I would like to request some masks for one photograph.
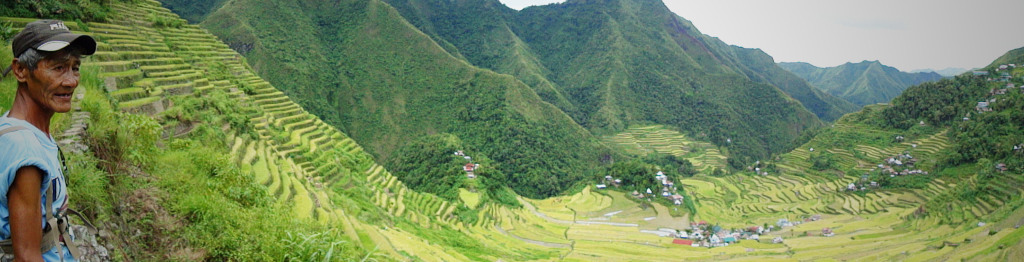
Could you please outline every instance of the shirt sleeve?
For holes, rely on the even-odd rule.
[[[48,170],[46,162],[46,154],[42,147],[32,133],[28,131],[19,131],[6,134],[0,138],[0,152],[4,152],[0,159],[0,178],[0,203],[6,206],[8,201],[7,195],[16,175],[17,171],[22,168],[32,166],[39,168],[43,172],[41,193],[45,191],[49,186],[48,181],[55,177],[54,171]]]

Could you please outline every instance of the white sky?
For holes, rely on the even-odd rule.
[[[1024,0],[984,0],[962,1],[940,0],[683,0],[662,0],[673,12],[691,21],[702,33],[722,39],[725,43],[751,48],[760,48],[780,62],[808,62],[820,67],[831,67],[847,62],[859,62],[865,60],[876,60],[904,71],[929,68],[938,70],[950,67],[969,68],[983,67],[1007,51],[1024,46]],[[527,6],[563,2],[554,0],[499,0],[511,8],[520,9]]]

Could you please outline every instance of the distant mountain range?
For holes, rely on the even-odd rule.
[[[970,69],[958,68],[946,68],[944,69],[939,70],[929,69],[923,69],[913,70],[909,72],[912,73],[925,73],[932,72],[936,73],[945,77],[950,77],[958,75],[965,72],[970,71]]]
[[[859,63],[847,63],[836,67],[820,68],[808,63],[798,62],[789,62],[779,63],[779,66],[803,78],[816,87],[824,91],[861,106],[878,103],[885,103],[897,96],[908,87],[924,82],[939,80],[944,76],[934,72],[911,73],[902,72],[895,68],[884,65],[877,61],[864,61]]]

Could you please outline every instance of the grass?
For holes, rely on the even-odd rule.
[[[625,154],[636,156],[645,156],[651,153],[668,154],[684,158],[688,160],[702,172],[709,173],[715,168],[726,168],[726,156],[716,147],[710,143],[691,139],[678,132],[659,125],[645,126],[632,127],[620,133],[602,138],[605,143]]]
[[[480,194],[472,192],[463,188],[459,188],[459,199],[463,201],[466,205],[468,207],[472,209],[476,209],[480,202]]]
[[[856,169],[859,163],[876,163],[880,157],[910,149],[923,159],[937,155],[947,146],[944,133],[932,131],[899,144],[878,140],[895,134],[886,130],[837,135],[860,146],[828,146],[837,141],[814,140],[774,162],[783,174],[766,177],[738,175],[722,177],[699,176],[679,181],[699,204],[699,213],[691,220],[707,220],[729,228],[772,223],[779,218],[821,213],[827,218],[764,236],[785,235],[786,244],[772,244],[744,241],[731,247],[710,249],[672,245],[670,239],[640,232],[641,227],[667,226],[644,220],[649,217],[663,218],[669,207],[643,208],[622,192],[598,191],[588,187],[576,194],[539,200],[527,200],[543,217],[526,208],[516,209],[479,204],[483,196],[460,189],[460,200],[480,213],[477,225],[466,225],[450,218],[460,204],[445,201],[435,196],[412,191],[369,157],[352,139],[318,121],[296,121],[312,117],[279,91],[251,74],[207,80],[216,92],[226,92],[233,82],[260,85],[256,95],[238,99],[265,108],[253,118],[274,119],[272,126],[255,127],[264,132],[283,127],[293,144],[317,145],[326,140],[336,144],[332,150],[312,147],[295,159],[280,154],[284,145],[263,137],[247,142],[242,138],[231,139],[232,147],[217,149],[219,153],[234,156],[223,163],[223,170],[247,170],[242,174],[272,199],[269,207],[247,211],[237,206],[223,207],[245,215],[233,221],[217,216],[218,206],[209,203],[230,203],[230,197],[205,198],[208,191],[195,195],[193,190],[224,178],[199,172],[186,172],[191,181],[179,176],[177,163],[190,169],[194,163],[174,160],[187,153],[175,152],[159,157],[163,186],[174,192],[193,192],[171,200],[182,216],[210,223],[190,225],[198,237],[196,244],[210,244],[214,250],[239,253],[282,252],[286,250],[269,241],[258,244],[278,248],[269,250],[240,247],[232,249],[217,241],[219,233],[263,231],[283,234],[284,228],[267,228],[282,220],[308,233],[325,231],[315,225],[341,229],[343,241],[359,248],[350,254],[375,253],[374,258],[464,261],[469,260],[553,260],[566,254],[569,261],[619,260],[832,259],[856,258],[897,260],[974,258],[979,259],[1017,254],[997,247],[1012,247],[1023,238],[1021,233],[1004,224],[996,235],[985,234],[985,229],[939,225],[937,220],[905,218],[924,200],[920,199],[953,189],[940,179],[923,189],[895,190],[861,196],[836,191],[855,178],[824,177],[830,173],[809,172],[808,147],[836,153],[840,167]],[[112,52],[110,57],[120,59],[95,65],[107,76],[134,75],[138,71],[172,77],[183,69],[210,70],[208,65],[185,63],[191,60],[183,50],[214,50],[223,55],[222,44],[209,49],[205,43],[190,40],[216,41],[216,37],[193,30],[167,28],[149,29],[177,46],[169,46],[163,41],[150,42],[136,25],[91,24],[96,31],[106,30]],[[649,152],[678,155],[690,160],[705,172],[725,165],[723,153],[709,143],[696,141],[662,126],[635,127],[603,139],[628,154],[643,155]],[[814,232],[831,226],[838,236],[830,238],[786,235],[807,231]],[[634,226],[568,224],[548,219],[571,221],[600,221],[639,224]],[[0,108],[9,108],[10,80],[4,79],[0,88]],[[336,170],[339,184],[315,184],[333,178],[303,169]],[[572,244],[572,251],[524,242],[519,238],[558,244]],[[123,108],[147,104],[162,98],[154,96],[119,104]],[[944,241],[963,242],[968,237],[975,242],[935,250],[931,247]],[[172,83],[151,78],[141,81],[161,90]],[[215,227],[226,221],[255,226],[251,229]],[[974,213],[984,213],[1008,200],[980,205]],[[115,96],[138,95],[141,89],[121,89]],[[240,62],[224,60],[230,66],[245,68]],[[176,80],[206,78],[202,75],[189,75]],[[509,234],[501,234],[494,226],[499,224]],[[158,8],[142,12],[167,12]],[[310,161],[323,156],[327,161]]]

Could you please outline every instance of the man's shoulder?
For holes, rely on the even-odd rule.
[[[40,152],[43,146],[37,135],[35,129],[16,122],[17,121],[7,121],[11,118],[0,117],[0,132],[9,131],[0,136],[0,152],[9,152],[17,154],[18,153],[27,151],[32,152]]]

